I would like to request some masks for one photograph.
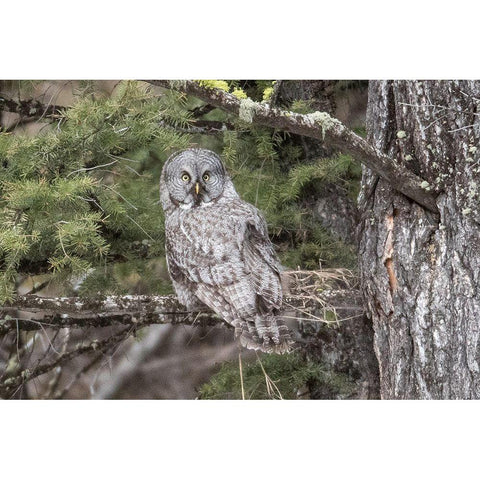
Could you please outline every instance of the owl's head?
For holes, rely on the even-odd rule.
[[[230,187],[231,182],[220,158],[217,154],[209,150],[194,148],[171,155],[163,167],[161,181],[161,199],[163,207],[167,209],[170,205],[181,206],[188,208],[196,207],[207,204],[221,197],[225,190],[227,183]]]

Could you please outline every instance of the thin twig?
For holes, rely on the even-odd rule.
[[[264,375],[268,395],[273,398],[274,397],[274,393],[275,391],[277,395],[280,400],[283,400],[283,397],[275,382],[272,380],[265,370],[257,351],[255,351],[256,356],[261,368]]]
[[[117,345],[118,343],[132,332],[131,327],[127,327],[119,333],[108,338],[102,341],[94,341],[87,345],[81,345],[73,350],[60,355],[53,361],[47,364],[40,365],[30,371],[29,369],[22,370],[18,375],[11,377],[4,378],[0,385],[0,394],[7,395],[22,384],[50,371],[70,360],[80,355],[94,351],[107,349]]]
[[[242,400],[245,400],[245,396],[244,383],[243,376],[242,361],[241,352],[239,352],[238,357],[239,365],[239,369],[241,386]]]

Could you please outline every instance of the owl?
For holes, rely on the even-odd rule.
[[[293,342],[289,329],[278,315],[282,304],[282,290],[280,280],[280,265],[268,235],[266,222],[257,208],[240,198],[219,156],[213,152],[205,149],[193,148],[171,155],[163,167],[160,182],[160,197],[165,216],[166,256],[169,273],[179,300],[189,311],[205,310],[207,306],[234,327],[235,336],[243,347],[268,352],[285,353],[289,350]]]

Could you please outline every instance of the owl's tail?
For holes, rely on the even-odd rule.
[[[235,326],[235,337],[238,337],[242,346],[249,349],[258,350],[268,353],[289,353],[294,342],[288,328],[280,317],[272,315],[263,316],[257,315],[251,318],[238,320]]]

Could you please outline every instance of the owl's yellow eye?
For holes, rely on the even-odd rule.
[[[186,183],[190,181],[190,175],[186,173],[183,173],[181,178],[182,178],[183,181],[186,182]]]
[[[205,182],[208,182],[210,178],[210,175],[208,173],[204,173],[202,177]]]

